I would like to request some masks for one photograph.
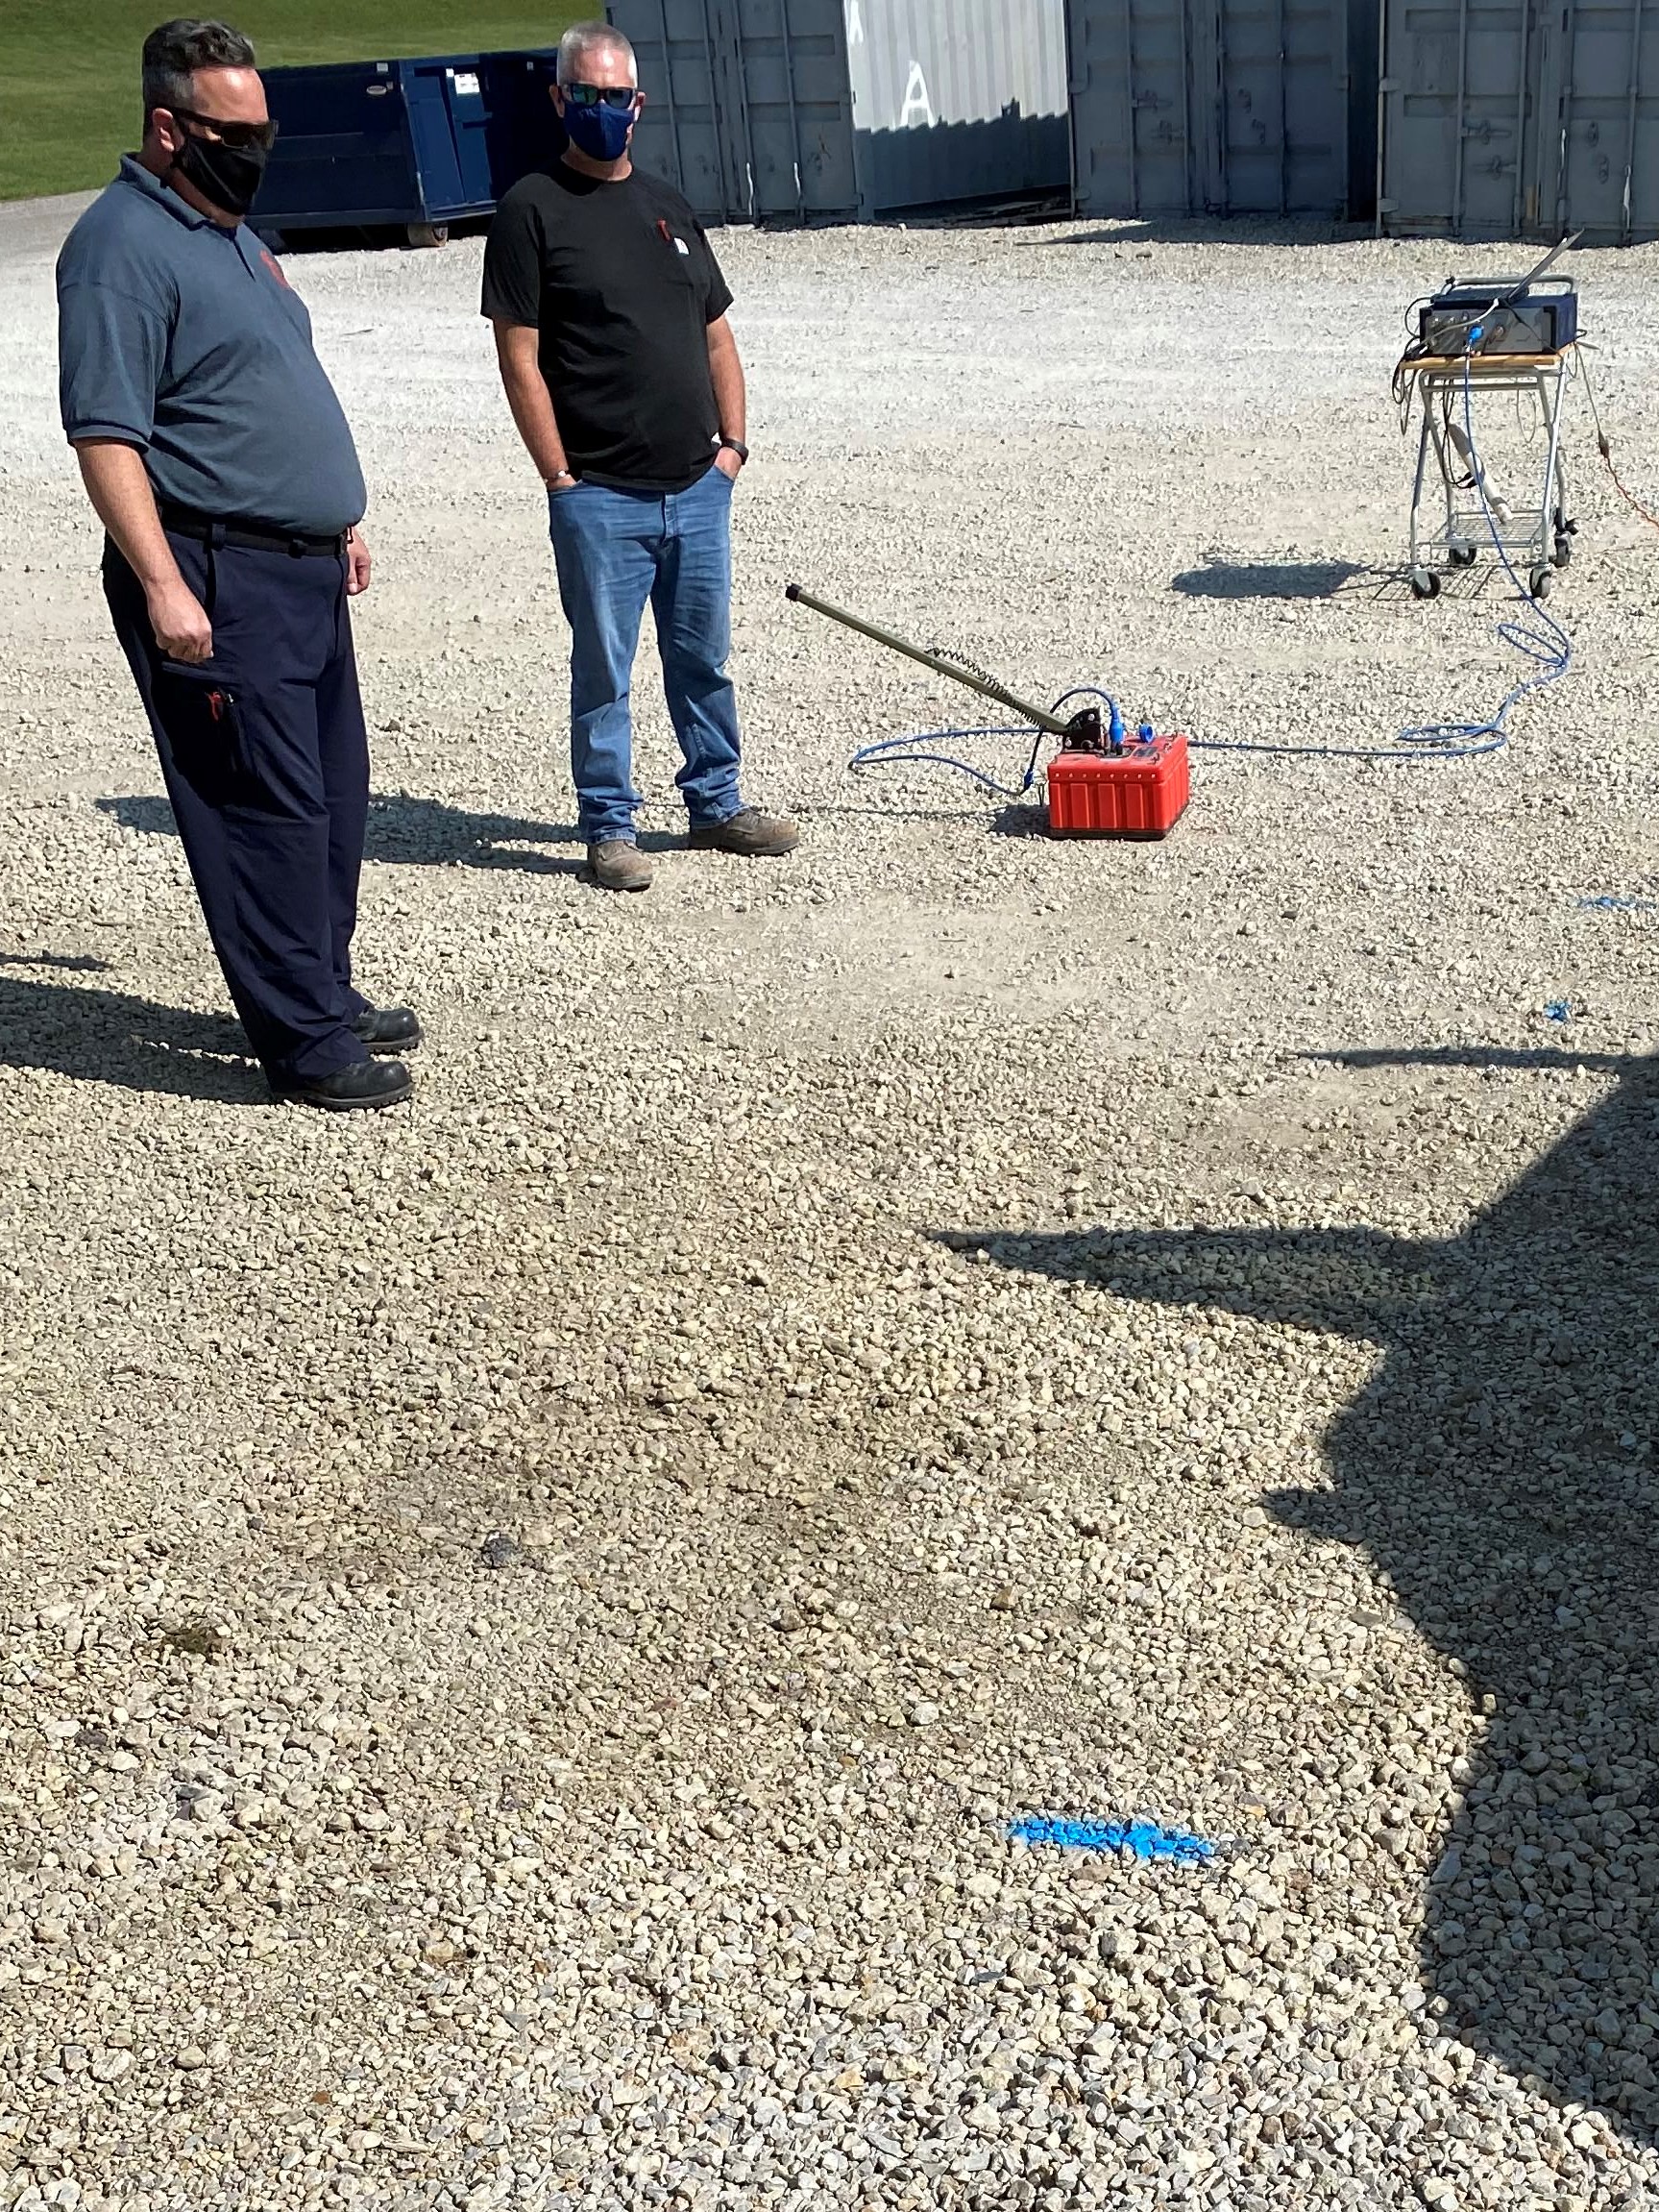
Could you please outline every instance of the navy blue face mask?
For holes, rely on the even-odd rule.
[[[635,118],[634,96],[630,93],[627,107],[616,108],[601,100],[585,105],[571,97],[572,87],[567,88],[562,122],[572,143],[591,159],[604,162],[615,162],[624,154]]]

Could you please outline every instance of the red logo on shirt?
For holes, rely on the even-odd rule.
[[[261,248],[260,258],[263,264],[283,288],[291,289],[289,283],[279,261],[268,250]]]

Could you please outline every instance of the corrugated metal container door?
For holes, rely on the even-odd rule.
[[[1350,175],[1349,0],[1070,0],[1074,185],[1079,211],[1102,215],[1251,212],[1344,214],[1354,196]]]
[[[728,221],[866,217],[903,208],[1065,189],[1069,174],[1063,0],[610,0],[608,17],[634,44],[648,103],[636,139],[641,164],[673,179],[704,219]]]
[[[1536,224],[1540,234],[1552,239],[1582,228],[1587,242],[1607,243],[1659,235],[1659,11],[1640,0],[1570,0],[1560,14],[1551,10],[1538,38],[1539,111],[1550,126],[1540,136]]]
[[[720,83],[724,57],[719,53],[707,0],[611,0],[606,15],[634,47],[647,105],[635,133],[634,153],[642,167],[673,181],[701,219],[718,223],[732,219],[733,204],[747,204],[743,164],[723,127],[730,101]]]
[[[1348,206],[1347,6],[1327,0],[1224,0],[1206,24],[1216,41],[1219,106],[1206,206],[1220,212],[1342,214]]]
[[[866,213],[1066,188],[1069,168],[1064,0],[844,0],[862,204]]]
[[[842,0],[738,0],[730,17],[740,56],[742,125],[747,139],[749,219],[855,216],[860,203],[851,139],[852,111]]]
[[[1191,97],[1193,86],[1185,0],[1070,0],[1074,195],[1079,212],[1107,216],[1134,216],[1191,212],[1198,189],[1193,173]]]
[[[1382,188],[1378,209],[1383,230],[1402,234],[1503,237],[1533,231],[1538,224],[1536,135],[1540,111],[1533,87],[1536,49],[1529,0],[1386,0],[1386,40],[1381,86]]]
[[[852,118],[841,0],[609,0],[608,18],[633,43],[647,103],[634,141],[640,164],[675,182],[702,219],[718,223],[855,214],[860,204],[852,150]]]

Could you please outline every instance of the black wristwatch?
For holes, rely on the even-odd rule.
[[[746,462],[749,457],[749,451],[746,445],[741,441],[733,438],[722,436],[719,442],[720,448],[733,451],[738,456],[741,462]]]

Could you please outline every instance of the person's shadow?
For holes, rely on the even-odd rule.
[[[271,1093],[238,1021],[228,1016],[196,1013],[99,987],[46,981],[37,970],[107,971],[107,964],[87,956],[0,954],[0,1067],[43,1070],[134,1091],[193,1097],[233,1105],[271,1104]]]
[[[376,863],[423,866],[459,866],[547,874],[584,874],[586,863],[575,825],[503,815],[476,813],[405,793],[378,794],[371,799],[365,840],[365,858]],[[98,799],[96,805],[127,829],[145,835],[177,836],[176,821],[165,796],[136,794]],[[639,837],[642,848],[660,851],[683,841],[660,832],[646,832]],[[522,848],[551,844],[574,847],[575,850],[558,853]]]
[[[1327,1438],[1333,1488],[1270,1496],[1281,1520],[1316,1536],[1365,1545],[1426,1639],[1466,1666],[1472,1691],[1497,1701],[1427,1890],[1423,1982],[1444,2002],[1447,2029],[1560,2101],[1598,2104],[1639,2139],[1659,2139],[1659,1056],[1591,1061],[1620,1074],[1618,1089],[1454,1239],[1410,1242],[1375,1231],[1206,1231],[944,1240],[1061,1277],[1100,1282],[1132,1296],[1208,1306],[1373,1339],[1386,1350],[1376,1378],[1335,1422]],[[1396,1061],[1585,1067],[1582,1055],[1477,1052],[1344,1055],[1350,1065]]]

